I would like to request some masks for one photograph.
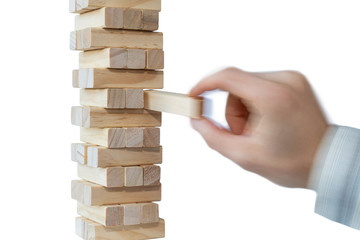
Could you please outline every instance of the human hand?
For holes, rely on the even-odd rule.
[[[202,80],[191,91],[189,96],[197,96],[207,91],[219,89],[229,92],[226,110],[226,119],[231,130],[221,129],[205,118],[199,120],[191,119],[192,127],[199,132],[210,147],[249,171],[256,173],[282,186],[306,188],[313,161],[320,142],[326,131],[328,124],[326,119],[306,78],[298,72],[290,71],[255,73],[246,72],[235,68],[228,68]]]

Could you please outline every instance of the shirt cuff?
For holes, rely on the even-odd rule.
[[[312,168],[309,180],[309,188],[315,190],[317,194],[315,208],[315,212],[329,219],[346,225],[355,228],[360,229],[360,140],[360,130],[348,127],[336,126],[330,126],[325,135],[321,143]]]

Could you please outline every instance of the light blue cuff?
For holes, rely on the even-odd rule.
[[[315,212],[329,219],[346,225],[355,228],[360,229],[360,140],[360,130],[352,128],[339,126],[331,126],[325,135],[320,146],[311,172],[309,183],[309,188],[313,189],[317,192],[317,196],[315,208]]]

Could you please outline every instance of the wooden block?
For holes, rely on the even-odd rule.
[[[122,239],[143,240],[148,239],[161,238],[165,237],[165,224],[163,219],[159,219],[159,222],[150,224],[144,224],[128,226],[116,227],[106,227],[100,224],[90,220],[79,216],[76,220],[76,234],[82,238],[86,240],[118,240]]]
[[[144,129],[144,146],[149,147],[153,147],[160,146],[160,129],[158,128],[148,128]]]
[[[127,68],[132,69],[145,69],[146,61],[146,54],[145,50],[141,49],[128,49],[128,57]]]
[[[79,64],[80,68],[106,68],[129,69],[145,69],[146,59],[146,51],[142,49],[135,49],[113,48],[106,48],[104,49],[81,52],[79,54]]]
[[[160,166],[154,165],[146,165],[142,166],[143,170],[143,174],[144,178],[143,183],[144,186],[157,185],[161,184],[160,183],[160,177],[161,171]]]
[[[108,109],[96,107],[90,107],[76,106],[72,107],[71,116],[73,125],[79,126],[87,128],[108,128],[131,127],[139,127],[137,126],[146,127],[161,126],[161,114],[162,113],[143,109]]]
[[[71,33],[71,46],[76,43],[75,49],[71,48],[73,50],[89,50],[105,48],[122,48],[145,49],[163,49],[163,34],[159,32],[132,31],[111,29],[93,28],[85,28],[87,29],[78,30],[74,33]],[[75,36],[75,40],[73,39]]]
[[[154,31],[158,29],[159,11],[155,10],[128,9],[120,8],[114,8],[107,7],[95,10],[75,16],[75,30],[79,30],[92,27],[103,28],[122,29],[137,30]]]
[[[154,31],[158,29],[159,25],[159,12],[155,10],[143,10],[142,15],[142,30]]]
[[[79,82],[79,70],[73,70],[72,73],[72,87],[74,88],[78,88],[80,87]]]
[[[113,149],[109,149],[104,147],[96,146],[92,146],[87,148],[87,164],[92,167],[103,167],[126,166],[130,166],[146,164],[158,164],[162,163],[162,147],[146,148],[133,148]]]
[[[144,93],[142,89],[127,89],[125,90],[126,94],[126,108],[144,108]]]
[[[141,205],[137,204],[125,204],[124,206],[123,204],[124,212],[124,225],[136,225],[141,223]]]
[[[113,108],[117,109],[130,108],[144,108],[144,94],[142,89],[80,89],[80,104],[84,106],[90,106],[106,108]]]
[[[124,186],[129,187],[139,186],[143,186],[143,168],[138,166],[133,166],[135,167],[125,167],[125,175]]]
[[[80,180],[73,180],[72,183],[72,191],[71,189],[72,198],[80,202],[90,206],[101,205],[123,204],[124,203],[144,202],[161,201],[161,185],[153,186],[145,186],[135,187],[107,188],[100,185]]]
[[[87,165],[78,164],[77,172],[79,177],[83,179],[100,185],[106,187],[124,187],[125,171],[123,167],[96,168],[87,166]]]
[[[154,71],[132,70],[105,69],[97,69],[90,68],[88,69],[78,69],[78,79],[79,85],[76,87],[83,88],[95,88],[99,89],[108,88],[120,88],[155,89],[159,89],[163,88],[163,71]]]
[[[106,147],[111,148],[137,147],[141,145],[137,143],[141,137],[143,140],[142,147],[160,147],[160,134],[158,134],[161,129],[157,128],[158,130],[151,128],[91,128],[87,128],[81,127],[80,132],[80,139],[81,141]],[[143,131],[142,132],[142,137],[139,132]]]
[[[105,48],[105,49],[89,51],[81,52],[79,54],[79,64],[80,68],[118,68],[122,69],[127,68],[128,58],[128,54],[126,49],[122,48]]]
[[[72,31],[74,32],[70,32],[70,43],[69,47],[70,45],[70,50],[76,50],[77,46],[77,39],[76,32]]]
[[[123,226],[124,218],[124,210],[123,206],[119,205],[99,206],[89,206],[78,202],[77,205],[77,213],[81,216],[101,224],[105,226]]]
[[[81,127],[80,132],[80,139],[81,141],[90,143],[103,146],[110,148],[122,148],[126,146],[125,129],[126,128],[85,128]]]
[[[94,146],[94,145],[83,143],[72,143],[71,146],[71,160],[75,162],[77,162],[81,164],[87,164],[87,154],[88,150],[87,150],[89,146]]]
[[[96,10],[85,13],[75,16],[75,30],[79,30],[91,27],[107,28],[122,29],[123,29],[124,26],[123,21],[124,16],[123,15],[123,9],[121,8],[102,8]]]
[[[125,29],[129,29],[140,30],[142,27],[142,10],[140,9],[135,9],[127,8],[129,9],[124,9],[124,20],[123,18],[124,27]]]
[[[126,99],[126,93],[124,89],[81,89],[80,92],[80,104],[83,106],[92,106],[96,107],[109,108],[122,109],[126,107],[125,101]]]
[[[149,91],[144,91],[144,98],[145,108],[151,110],[172,113],[181,115],[193,118],[201,118],[203,109],[203,99],[199,97],[196,98],[187,96],[187,95],[169,92],[147,90]]]
[[[164,67],[164,52],[165,51],[156,49],[154,50],[147,50],[146,65],[146,69],[163,69]]]
[[[129,8],[144,9],[161,11],[161,0],[143,0],[139,1],[129,0],[70,0],[70,5],[69,9],[71,13],[82,13],[96,9],[104,7],[123,8]]]
[[[126,140],[126,147],[143,147],[144,137],[143,132],[145,131],[141,128],[126,128],[125,132]]]
[[[141,205],[141,224],[155,223],[159,221],[159,211],[158,204],[154,203],[142,203],[138,204]]]

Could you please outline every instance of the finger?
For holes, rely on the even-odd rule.
[[[265,80],[253,74],[234,68],[228,68],[202,80],[190,91],[190,96],[197,96],[205,92],[217,89],[221,89],[241,98],[255,102],[261,101],[266,94],[270,90],[273,83]]]
[[[233,160],[234,160],[235,151],[237,156],[241,155],[240,151],[244,151],[244,155],[247,149],[246,146],[248,145],[247,138],[242,136],[232,134],[232,133],[224,129],[222,129],[214,125],[212,122],[205,118],[200,119],[191,119],[191,124],[194,129],[204,138],[209,147],[217,151],[221,154]]]
[[[246,107],[241,100],[241,99],[231,94],[230,93],[227,100],[226,111],[225,115],[229,126],[233,133],[239,135],[243,133],[248,120],[249,114],[249,112]]]

